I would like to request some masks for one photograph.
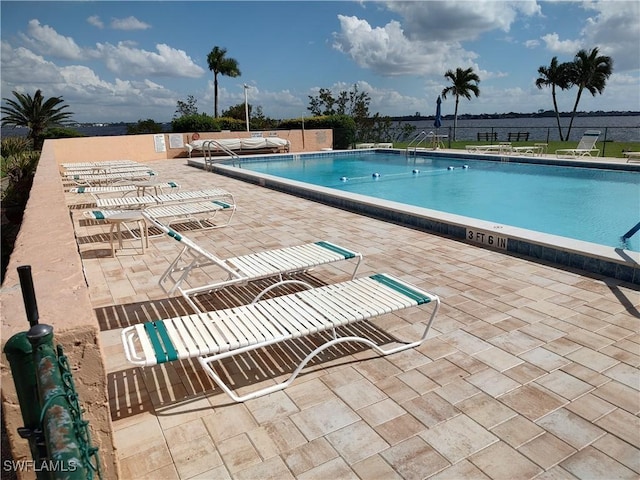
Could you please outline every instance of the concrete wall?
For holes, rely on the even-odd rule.
[[[165,152],[157,152],[155,138],[153,134],[134,135],[59,139],[52,143],[53,153],[58,163],[64,163],[126,159],[140,162],[174,158],[187,156],[187,149],[183,147],[172,148],[171,138],[173,134],[162,134],[165,146]],[[316,130],[284,130],[257,132],[197,132],[201,139],[248,138],[259,133],[264,137],[275,136],[289,140],[291,145],[290,152],[317,151],[328,148],[332,148],[333,140],[333,133],[331,129],[318,129]],[[193,133],[185,133],[173,138],[181,137],[183,145],[191,140]]]
[[[74,373],[74,380],[84,411],[84,419],[89,421],[93,445],[99,448],[104,478],[114,479],[120,476],[113,444],[104,359],[99,340],[99,326],[92,307],[69,211],[65,201],[59,167],[61,163],[128,159],[142,162],[186,156],[186,148],[170,148],[169,134],[164,134],[166,151],[157,153],[154,135],[139,135],[59,139],[45,141],[21,227],[0,293],[1,338],[3,346],[10,337],[29,328],[16,267],[23,265],[31,265],[41,324],[53,325],[55,342],[62,346]],[[18,436],[17,431],[23,424],[13,380],[7,359],[4,353],[0,371],[2,383],[2,410],[14,460],[31,460],[28,442]],[[333,137],[330,130],[277,131],[277,137],[289,139],[292,152],[316,151],[332,147]],[[220,138],[245,138],[251,136],[248,132],[216,133],[198,132],[201,139]],[[32,472],[17,472],[19,478],[31,479],[35,477]],[[184,144],[190,140],[192,134],[182,134]]]

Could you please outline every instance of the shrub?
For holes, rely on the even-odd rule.
[[[172,121],[172,131],[177,133],[198,132],[212,132],[224,130],[238,131],[242,131],[246,128],[245,121],[227,117],[214,118],[206,114],[196,114],[192,115],[187,115],[177,118]]]
[[[30,150],[32,145],[31,141],[25,137],[16,136],[12,137],[8,137],[1,139],[0,154],[3,159],[3,167],[2,171],[4,177],[4,168],[5,164],[4,159],[14,156],[19,155]]]
[[[46,130],[43,134],[43,138],[47,139],[64,138],[70,138],[83,137],[87,136],[77,130],[72,128],[62,127],[53,127]]]
[[[26,204],[34,175],[39,161],[39,152],[29,150],[7,156],[2,156],[2,164],[1,169],[3,177],[7,177],[8,181],[7,187],[2,194],[2,201],[12,204]]]
[[[352,117],[345,115],[328,115],[326,116],[318,116],[304,119],[304,127],[307,129],[333,129],[333,149],[348,149],[355,141],[356,124]],[[302,119],[285,120],[278,126],[281,128],[297,129],[302,128]]]
[[[162,125],[158,123],[151,119],[145,120],[140,120],[135,124],[127,127],[127,134],[161,133],[163,129]]]

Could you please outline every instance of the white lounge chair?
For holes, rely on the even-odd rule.
[[[384,356],[419,346],[425,341],[440,305],[438,297],[389,275],[379,274],[263,300],[244,306],[134,325],[123,329],[121,335],[127,360],[135,365],[146,366],[196,357],[204,370],[233,400],[240,402],[282,390],[291,384],[309,361],[327,348],[343,342],[361,342]],[[242,396],[235,394],[217,372],[214,365],[217,361],[264,347],[325,331],[332,332],[331,338],[308,354],[286,380]],[[395,311],[434,303],[431,315],[426,319],[423,332],[417,340],[409,342],[397,340],[387,348],[383,348],[370,339],[347,332],[347,336],[339,336],[341,327]]]
[[[64,177],[64,180],[73,182],[77,185],[92,186],[102,186],[124,181],[147,180],[157,174],[148,168],[144,170],[101,174],[73,174]]]
[[[595,148],[595,145],[601,132],[596,130],[586,130],[584,133],[576,148],[566,149],[558,149],[555,153],[558,158],[563,156],[576,157],[582,157],[587,156],[591,157],[593,152],[595,152],[595,156],[599,156],[599,149]]]
[[[350,278],[354,278],[362,260],[362,254],[330,242],[324,241],[271,250],[223,259],[204,249],[183,235],[176,232],[146,212],[142,213],[149,221],[181,245],[181,251],[161,276],[158,283],[165,293],[172,295],[178,291],[197,313],[201,311],[192,298],[199,294],[213,292],[234,285],[242,285],[255,280],[272,277],[278,277],[280,281],[267,290],[271,290],[281,285],[291,283],[302,284],[301,280],[289,278],[291,274],[303,272],[319,266],[344,261],[354,261],[355,265]],[[195,278],[189,278],[190,274],[196,272]],[[206,276],[207,282],[201,281]],[[265,295],[262,291],[258,296]]]
[[[146,217],[154,219],[169,227],[176,223],[186,223],[191,222],[197,224],[200,229],[205,230],[222,227],[228,225],[233,217],[236,209],[235,205],[219,199],[209,199],[205,200],[193,200],[147,207],[143,211]],[[216,223],[214,221],[220,211],[228,214],[225,221]]]
[[[63,170],[83,170],[107,167],[105,168],[114,167],[118,167],[134,165],[141,165],[140,163],[130,160],[114,160],[110,161],[84,162],[64,163],[60,165]]]
[[[79,169],[74,168],[70,169],[66,169],[61,173],[63,177],[74,177],[87,175],[106,174],[113,174],[135,172],[147,172],[151,170],[148,166],[140,164],[136,165],[109,166],[99,167],[94,167]]]
[[[640,151],[626,151],[628,152],[623,152],[623,154],[627,159],[627,163],[637,162],[640,161]]]
[[[235,206],[234,196],[229,192],[218,188],[211,189],[190,191],[186,191],[157,195],[149,195],[137,197],[101,198],[96,200],[96,206],[101,209],[130,208],[144,208],[148,206],[182,202],[193,200],[219,199]]]
[[[235,205],[219,200],[214,199],[202,200],[203,199],[147,207],[141,210],[145,213],[145,218],[152,218],[158,222],[168,226],[178,223],[195,223],[199,229],[205,230],[223,227],[229,224],[235,212]],[[109,220],[111,217],[121,215],[129,210],[89,210],[82,213],[85,217],[92,220]],[[229,214],[224,221],[215,223],[214,221],[220,211]]]
[[[468,145],[465,147],[467,151],[471,152],[482,153],[497,153],[502,154],[511,152],[513,149],[511,142],[501,142],[497,144],[481,145]]]
[[[535,143],[532,145],[512,147],[512,151],[518,155],[541,156],[546,153],[547,143]]]
[[[134,193],[137,195],[146,189],[153,188],[155,192],[162,193],[166,189],[174,189],[179,190],[180,185],[174,182],[154,182],[152,183],[146,182],[142,184],[129,183],[121,185],[99,186],[82,186],[71,188],[68,192],[79,194],[90,194],[97,200],[102,195],[119,194],[124,197],[130,193]]]

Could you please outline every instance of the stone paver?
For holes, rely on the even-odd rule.
[[[154,237],[144,256],[131,240],[111,259],[106,226],[82,218],[82,208],[70,207],[94,308],[102,329],[101,340],[107,357],[109,395],[117,449],[124,479],[164,478],[187,479],[210,478],[491,478],[638,478],[639,471],[640,355],[640,294],[632,285],[558,268],[362,216],[188,167],[183,158],[151,163],[162,179],[177,181],[184,191],[216,186],[234,193],[238,208],[231,225],[220,229],[181,231],[201,246],[223,257],[324,239],[361,251],[366,259],[360,274],[382,271],[396,275],[440,295],[443,305],[425,345],[405,354],[383,358],[360,345],[341,345],[311,362],[287,390],[236,405],[205,376],[196,360],[140,370],[125,361],[118,336],[123,326],[192,312],[181,300],[167,297],[157,284],[160,275],[179,252],[179,244],[166,237]],[[219,367],[243,392],[269,384],[292,371],[306,342],[290,343],[223,362]],[[375,320],[381,336],[407,336],[424,317],[416,310]],[[252,285],[202,299],[214,306],[246,303],[257,287]],[[332,283],[349,278],[345,268],[322,267],[309,274],[319,283]],[[90,204],[90,200],[66,193],[68,203]]]

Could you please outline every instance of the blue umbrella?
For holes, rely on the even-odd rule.
[[[442,124],[441,117],[441,100],[440,96],[438,96],[437,101],[436,115],[435,116],[434,125],[436,129],[440,128]]]

